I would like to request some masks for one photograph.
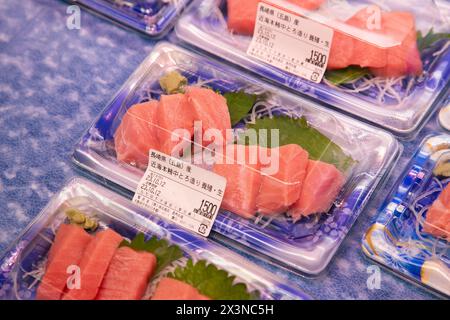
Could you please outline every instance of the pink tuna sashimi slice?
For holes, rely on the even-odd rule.
[[[337,31],[335,31],[333,37],[327,67],[328,70],[341,69],[348,67],[351,63],[351,59],[353,55],[353,41],[352,37]]]
[[[353,49],[350,61],[350,65],[358,65],[362,67],[373,67],[377,68],[386,66],[386,51],[383,49],[363,40],[353,38]],[[372,7],[374,6],[370,6],[359,11],[346,22],[347,24],[363,30],[369,30],[369,22],[373,19],[372,16],[374,13]],[[381,34],[381,29],[377,30],[375,29],[370,31]],[[381,25],[375,27],[381,28]],[[379,9],[381,13],[381,9]]]
[[[258,0],[227,0],[228,29],[233,32],[244,35],[253,35],[254,30],[256,21],[258,3],[262,1]],[[320,7],[324,0],[286,0],[291,3],[299,6],[305,9],[314,10]]]
[[[211,300],[210,298],[200,294],[198,290],[192,286],[188,284],[178,280],[171,278],[165,277],[159,282],[153,295],[150,300]]]
[[[93,240],[88,245],[79,264],[80,270],[80,288],[75,288],[68,291],[63,298],[65,300],[94,300],[111,261],[120,243],[124,239],[120,235],[111,229],[106,229],[106,230],[98,232]]]
[[[300,196],[297,202],[290,208],[289,213],[295,221],[299,220],[302,216],[307,216],[316,213],[321,213],[326,212],[330,209],[338,194],[345,182],[345,178],[341,172],[333,165],[321,161],[309,160],[306,175]]]
[[[160,144],[160,151],[169,155],[177,156],[182,155],[183,151],[190,146],[192,136],[194,132],[194,111],[184,94],[174,94],[170,95],[161,95],[157,113],[157,122],[159,126],[157,134]]]
[[[226,154],[227,158],[222,160],[221,163],[216,163],[213,168],[213,171],[227,179],[227,183],[222,204],[222,208],[235,213],[245,218],[250,218],[254,216],[256,212],[256,200],[261,184],[262,178],[260,172],[260,165],[258,159],[258,151],[257,147],[238,145],[234,145],[225,149],[233,151],[233,155]],[[255,161],[251,161],[250,155],[255,155],[256,151],[256,156]]]
[[[425,222],[423,227],[423,231],[437,237],[450,238],[450,184],[448,184],[441,193],[438,198],[434,201],[432,205],[428,210],[426,214]]]
[[[74,265],[78,265],[86,248],[90,242],[92,238],[84,229],[76,225],[62,224],[57,231],[54,241],[49,253],[49,256],[45,273],[37,290],[36,300],[59,300],[64,292],[68,279],[70,275],[67,272],[68,267]]]
[[[116,252],[110,264],[107,272],[104,278],[96,298],[98,300],[138,300],[142,298],[146,290],[148,283],[156,268],[157,259],[152,253],[142,251],[138,252],[128,247],[120,247]]]
[[[420,75],[423,70],[423,64],[417,46],[417,38],[414,17],[413,15],[407,12],[383,12],[382,17],[383,33],[401,41],[401,45],[386,49],[387,53],[387,62],[385,66],[381,68],[371,68],[371,72],[377,76],[386,77],[398,77],[409,74],[414,75]]]
[[[213,142],[218,145],[222,145],[226,144],[227,137],[226,133],[228,129],[231,129],[231,123],[230,116],[226,100],[222,95],[218,94],[211,89],[198,87],[188,87],[186,90],[187,99],[195,113],[194,117],[196,121],[201,121],[202,129],[203,145],[206,146]],[[216,131],[218,136],[220,132],[220,141],[215,139],[215,133],[211,131]],[[208,133],[213,135],[208,138]]]
[[[271,159],[279,163],[277,173],[270,175],[263,175],[260,190],[257,199],[257,207],[259,213],[266,214],[277,214],[285,212],[289,207],[299,199],[303,181],[305,178],[308,162],[308,152],[303,149],[299,146],[295,144],[290,144],[279,147],[277,152],[273,153]],[[279,159],[272,159],[275,154]],[[264,172],[264,168],[261,168],[262,172]]]
[[[157,137],[157,128],[155,125],[158,102],[156,101],[151,101],[132,106],[125,114],[114,136],[115,148],[118,160],[124,162],[134,165],[140,168],[146,168],[148,164],[148,151],[151,149],[159,150],[159,145]]]

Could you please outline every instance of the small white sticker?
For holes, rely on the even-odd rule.
[[[212,172],[154,150],[149,151],[149,165],[139,184],[132,201],[139,206],[194,232],[206,237],[209,235],[219,210],[223,197],[226,185],[226,179]]]
[[[247,51],[248,55],[288,72],[317,83],[321,81],[326,69],[334,31],[330,28],[309,19],[303,18],[299,15],[274,6],[266,3],[260,2],[258,6],[256,24],[254,34],[250,45]]]

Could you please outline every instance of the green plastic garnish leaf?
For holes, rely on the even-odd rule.
[[[341,147],[340,147],[319,131],[309,125],[305,117],[295,119],[285,116],[281,116],[272,118],[266,117],[257,119],[254,124],[250,123],[246,127],[257,131],[256,137],[260,137],[264,135],[258,134],[259,130],[267,130],[268,133],[273,129],[279,129],[279,146],[290,144],[295,144],[299,145],[309,153],[309,158],[313,160],[320,160],[334,165],[343,172],[347,171],[355,162],[351,157],[345,154]],[[258,141],[258,144],[264,147],[271,147],[272,143],[270,139],[270,134],[267,134],[267,141]],[[246,144],[249,142],[242,139],[246,135],[244,130],[243,135],[239,136],[238,143],[242,144]]]
[[[225,99],[226,99],[230,115],[231,123],[232,126],[238,123],[241,119],[245,117],[252,108],[257,100],[259,96],[258,95],[245,93],[244,91],[239,91],[237,92],[229,92],[224,94]]]
[[[198,289],[201,294],[215,300],[248,300],[259,299],[259,292],[255,291],[249,293],[247,286],[243,283],[235,283],[235,277],[228,274],[228,272],[219,269],[212,264],[208,264],[205,260],[201,260],[195,263],[189,259],[185,267],[177,267],[174,271],[167,276],[188,284]]]
[[[170,245],[168,241],[164,239],[159,239],[154,236],[146,241],[144,233],[138,233],[135,237],[131,242],[123,240],[119,247],[127,246],[137,251],[144,251],[152,253],[156,256],[157,260],[157,267],[155,273],[155,275],[173,262],[179,259],[183,256],[183,252],[178,246],[174,245]]]
[[[162,77],[160,78],[159,82],[161,87],[167,95],[168,94],[182,93],[184,92],[184,88],[187,84],[188,83],[187,78],[182,75],[178,72],[177,71],[173,71],[166,74]]]
[[[370,74],[370,70],[368,68],[364,68],[357,66],[351,66],[342,69],[332,70],[326,71],[325,76],[327,80],[335,85],[345,84],[363,77]]]
[[[435,43],[436,42],[443,39],[450,39],[450,33],[434,33],[434,31],[432,27],[424,37],[421,31],[417,31],[417,43],[419,51],[421,51],[429,47]]]

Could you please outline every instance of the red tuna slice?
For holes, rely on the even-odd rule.
[[[151,149],[159,150],[159,145],[157,135],[157,129],[155,125],[158,102],[156,100],[135,105],[128,109],[121,122],[114,136],[115,148],[118,160],[124,162],[134,165],[140,168],[146,168],[148,164],[148,151]]]
[[[245,35],[253,35],[254,30],[256,21],[258,3],[262,1],[259,0],[227,0],[228,29],[233,32],[238,34]],[[299,6],[305,9],[314,10],[320,7],[324,0],[287,0],[291,3]]]
[[[159,126],[157,134],[160,144],[160,151],[170,155],[177,156],[182,155],[183,151],[190,146],[192,136],[194,132],[194,111],[184,94],[174,94],[170,95],[161,95],[156,118]]]
[[[423,64],[417,46],[417,38],[415,26],[414,16],[407,12],[386,12],[382,14],[383,32],[384,33],[401,42],[401,45],[396,46],[387,49],[387,65],[381,68],[371,68],[371,72],[377,76],[386,77],[398,77],[410,74],[413,75],[420,75],[423,70]]]
[[[207,146],[213,142],[218,145],[222,145],[226,144],[227,138],[226,131],[231,128],[231,123],[230,116],[226,100],[223,96],[210,89],[198,87],[190,87],[186,89],[187,99],[195,113],[194,117],[196,121],[201,121],[203,142],[203,146]],[[218,140],[214,139],[219,133],[221,138]]]
[[[64,295],[63,300],[91,300],[95,299],[103,279],[106,273],[110,263],[120,243],[124,239],[120,235],[111,229],[107,229],[97,233],[94,239],[90,242],[85,251],[79,265],[80,269],[80,288],[75,288],[69,291]]]
[[[333,36],[332,43],[330,50],[329,58],[327,66],[327,69],[331,70],[338,69],[342,69],[347,67],[352,63],[351,59],[353,55],[353,39],[349,36],[337,31],[335,31]]]
[[[319,161],[309,160],[306,175],[300,195],[299,200],[290,208],[289,213],[295,221],[299,219],[303,216],[307,216],[316,213],[320,213],[327,212],[330,208],[335,200],[345,181],[345,178],[341,172],[333,165]]]
[[[278,161],[278,171],[274,174],[268,175],[264,175],[264,168],[261,169],[263,175],[260,190],[257,199],[257,208],[259,213],[266,214],[279,214],[285,212],[294,203],[299,199],[300,194],[303,181],[305,178],[308,162],[308,152],[303,149],[299,146],[295,144],[290,144],[278,148],[277,152],[271,154],[279,159],[272,159],[272,161]]]
[[[84,229],[76,225],[62,224],[57,231],[54,241],[49,253],[49,256],[45,273],[37,290],[36,299],[41,300],[59,300],[64,292],[68,280],[70,276],[67,272],[68,267],[74,265],[78,265],[83,255],[84,250],[85,250],[92,238]]]
[[[162,279],[158,284],[152,297],[151,300],[211,300],[210,298],[200,294],[198,290],[192,286],[188,284],[178,280],[171,278],[166,277]]]
[[[311,10],[315,10],[319,8],[323,3],[326,0],[286,0],[291,3],[299,6],[305,9]]]
[[[362,67],[373,67],[378,68],[386,66],[386,51],[382,48],[370,43],[370,38],[367,42],[353,37],[353,51],[350,59],[351,65],[358,65]],[[371,32],[382,34],[381,25],[378,26],[379,30],[370,30],[371,21],[373,20],[374,11],[380,9],[374,6],[370,6],[359,11],[346,22],[346,23],[359,29],[373,31]]]
[[[449,238],[450,234],[450,183],[444,189],[439,196],[434,202],[430,208],[427,212],[425,222],[423,227],[423,231],[437,237]]]
[[[136,251],[128,247],[120,247],[116,252],[110,264],[107,272],[104,278],[97,296],[96,300],[138,300],[142,298],[145,292],[150,279],[156,268],[157,259],[152,253],[141,251]]]
[[[245,218],[250,218],[254,216],[256,212],[256,200],[261,184],[262,178],[260,172],[260,165],[258,159],[258,148],[253,146],[232,145],[226,147],[227,151],[226,158],[222,159],[221,163],[216,163],[213,168],[213,171],[227,179],[227,183],[222,204],[222,208],[235,213]],[[252,154],[254,159],[251,158]]]
[[[260,0],[248,0],[244,1],[238,0],[227,0],[227,14],[228,18],[227,21],[229,30],[235,33],[245,35],[253,35],[256,19],[257,12],[257,7]]]

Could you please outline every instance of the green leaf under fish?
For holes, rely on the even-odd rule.
[[[260,137],[259,130],[266,129],[268,133],[273,129],[279,129],[279,145],[295,144],[299,145],[309,153],[310,160],[320,160],[334,165],[344,173],[356,162],[350,156],[346,155],[342,148],[332,141],[326,136],[316,129],[309,125],[305,117],[295,119],[285,116],[271,118],[267,117],[257,119],[254,124],[249,123],[246,127],[257,131],[257,137]],[[262,146],[271,147],[270,134],[267,134],[269,141],[258,141],[258,144]],[[242,141],[242,136],[238,139],[238,143],[247,143],[247,141]]]
[[[171,272],[168,276],[188,284],[198,289],[201,294],[215,300],[250,300],[259,299],[260,294],[256,291],[250,292],[244,283],[235,283],[235,277],[223,270],[218,269],[214,264],[208,264],[206,260],[201,260],[195,263],[189,259],[185,267],[177,267],[172,274]]]
[[[450,39],[450,33],[434,33],[434,31],[432,27],[424,37],[421,31],[417,31],[417,43],[419,51],[421,51],[429,47],[435,43],[436,42],[443,39]]]
[[[164,239],[159,239],[154,236],[146,241],[144,233],[138,233],[135,237],[131,242],[124,240],[120,245],[120,247],[127,246],[137,251],[144,251],[152,253],[156,256],[157,260],[157,266],[156,270],[154,274],[156,275],[167,266],[173,262],[183,257],[183,252],[178,246],[174,245],[170,245],[168,241]]]
[[[371,74],[369,68],[364,68],[357,66],[350,66],[343,69],[334,70],[330,70],[326,71],[325,76],[327,80],[335,85],[345,84]]]
[[[257,101],[259,97],[258,95],[245,93],[244,91],[240,91],[236,92],[229,92],[224,94],[225,99],[226,99],[230,115],[231,123],[232,126],[236,125],[237,123],[247,115]]]

